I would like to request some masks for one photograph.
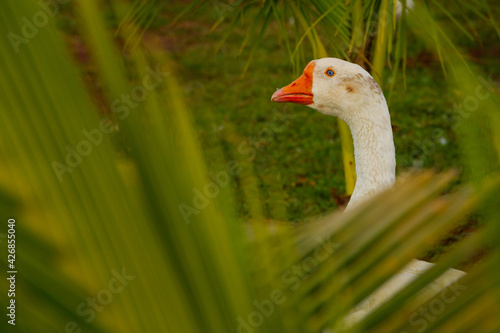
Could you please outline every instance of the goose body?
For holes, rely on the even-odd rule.
[[[325,58],[311,61],[297,80],[275,92],[272,97],[272,101],[281,103],[288,102],[306,105],[324,114],[337,117],[345,121],[350,128],[353,138],[357,179],[354,191],[346,210],[347,212],[374,195],[391,187],[395,180],[395,151],[389,111],[383,92],[370,74],[358,65],[335,58]],[[347,324],[352,324],[360,320],[434,265],[424,261],[414,260],[356,307],[346,320]],[[425,289],[421,295],[423,301],[443,290],[466,274],[454,269],[450,269]]]

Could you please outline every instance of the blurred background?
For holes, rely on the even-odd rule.
[[[500,212],[498,185],[500,153],[500,80],[499,5],[494,1],[401,1],[377,0],[327,1],[233,1],[229,0],[185,1],[9,0],[0,6],[2,37],[0,187],[2,264],[8,272],[8,219],[16,219],[16,326],[2,321],[3,332],[244,332],[411,331],[470,332],[472,326],[482,332],[497,332],[500,284],[497,248]],[[341,215],[355,184],[352,143],[347,125],[303,106],[271,103],[271,94],[296,78],[311,59],[336,57],[360,64],[371,73],[382,88],[388,101],[396,150],[398,184],[395,190],[374,199],[352,217]],[[414,257],[441,264],[359,325],[347,329],[342,320],[354,307]],[[464,295],[428,317],[417,311],[419,291],[449,266],[468,271]],[[331,255],[304,272],[304,265],[320,247]],[[10,285],[3,279],[1,289],[7,291]],[[11,296],[1,299],[6,309]],[[338,244],[346,244],[331,256]]]

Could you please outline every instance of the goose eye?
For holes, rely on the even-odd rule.
[[[335,73],[332,69],[328,69],[325,73],[326,75],[331,77],[335,75]]]

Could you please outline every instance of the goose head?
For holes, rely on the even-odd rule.
[[[306,105],[326,115],[338,117],[350,124],[353,119],[368,118],[374,118],[373,112],[378,104],[386,104],[384,96],[379,86],[368,72],[358,65],[336,58],[323,58],[309,62],[301,76],[290,84],[276,91],[272,97],[272,101],[280,103],[288,102]]]
[[[395,174],[395,152],[389,112],[385,98],[381,89],[369,73],[359,66],[336,58],[324,58],[309,62],[301,76],[290,84],[276,91],[272,97],[272,101],[280,103],[288,102],[306,105],[324,114],[337,117],[345,121],[349,125],[353,138],[357,179],[353,194],[347,208],[351,208],[377,193],[393,185]]]

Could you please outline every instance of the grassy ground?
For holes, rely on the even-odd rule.
[[[260,189],[260,199],[265,209],[264,214],[266,218],[295,221],[331,211],[344,202],[345,189],[339,139],[335,120],[304,106],[271,104],[270,97],[275,89],[291,82],[297,76],[292,73],[284,47],[280,41],[278,27],[271,25],[255,54],[246,76],[241,76],[248,57],[248,48],[237,54],[246,31],[236,29],[218,53],[214,52],[227,26],[223,24],[213,32],[209,33],[215,12],[213,7],[200,16],[186,18],[173,31],[158,29],[153,33],[164,38],[178,65],[178,73],[184,83],[189,102],[199,129],[200,137],[206,148],[223,143],[225,160],[248,160],[254,176],[254,181]],[[454,102],[437,57],[427,52],[422,44],[410,38],[406,85],[399,76],[392,95],[388,97],[396,149],[398,174],[412,169],[433,168],[439,171],[453,168],[463,171],[463,166],[449,114],[454,110]],[[472,61],[498,79],[500,72],[499,62],[495,60],[500,50],[488,46],[498,44],[498,39],[490,28],[477,26],[478,40],[457,39]],[[475,215],[455,229],[421,258],[434,261],[452,244],[466,237],[480,226],[479,220]],[[473,258],[464,262],[460,268],[467,269],[485,254],[486,250],[480,252]],[[238,188],[244,183],[237,177],[233,182],[234,188],[241,198]],[[247,149],[236,154],[231,147],[241,146]],[[248,216],[248,207],[241,205],[241,214]],[[385,78],[391,84],[391,73],[387,70]],[[465,179],[462,171],[457,187]],[[280,126],[272,127],[277,121]],[[221,169],[214,165],[214,171]]]
[[[339,139],[334,118],[328,117],[304,106],[272,104],[269,99],[276,88],[284,86],[296,78],[291,70],[284,46],[280,42],[278,27],[272,25],[264,37],[246,74],[241,76],[248,57],[248,48],[237,54],[246,31],[237,29],[223,45],[220,52],[215,53],[216,47],[220,41],[227,26],[223,24],[213,32],[209,32],[217,13],[214,7],[207,6],[205,12],[188,17],[172,30],[159,28],[150,32],[150,38],[156,42],[161,41],[167,50],[171,52],[178,66],[177,73],[185,87],[188,100],[199,128],[200,138],[207,148],[213,144],[224,143],[228,146],[243,146],[256,152],[255,157],[251,158],[252,166],[262,192],[261,199],[267,209],[265,215],[270,218],[285,218],[295,220],[335,209],[339,195],[345,192]],[[448,115],[453,109],[453,101],[446,97],[448,88],[437,57],[430,55],[418,41],[411,40],[409,53],[406,88],[401,77],[397,81],[389,103],[393,126],[397,158],[397,172],[401,173],[411,168],[462,169],[456,140]],[[498,63],[493,61],[494,53],[484,58],[477,43],[465,41],[466,46],[473,47],[484,69],[488,72],[500,73]],[[244,153],[234,157],[227,149],[225,159],[249,159],[254,154]],[[482,36],[484,45],[492,43],[491,31],[485,31]],[[282,212],[286,208],[286,216],[274,216],[272,211]],[[389,69],[385,76],[390,84],[391,77]],[[285,194],[276,196],[272,191],[278,191]],[[273,129],[273,124],[280,121],[280,126]],[[272,208],[282,205],[283,209]]]
[[[339,138],[335,120],[304,106],[274,104],[269,100],[276,88],[284,86],[297,77],[292,72],[284,46],[280,40],[278,26],[271,24],[255,53],[247,73],[242,76],[249,54],[249,47],[238,53],[245,34],[244,28],[239,26],[216,53],[217,48],[229,24],[224,23],[211,32],[211,27],[220,14],[216,7],[210,5],[180,21],[174,28],[165,26],[182,8],[183,3],[168,6],[144,37],[145,44],[171,54],[176,65],[175,74],[183,86],[188,104],[192,112],[210,169],[215,173],[223,169],[226,162],[237,160],[247,170],[231,180],[231,185],[235,192],[240,213],[244,219],[255,213],[244,204],[243,196],[253,195],[261,201],[265,218],[292,221],[299,221],[334,210],[345,201],[345,188]],[[459,149],[449,116],[454,107],[454,100],[449,97],[447,84],[437,57],[425,51],[424,45],[410,38],[406,86],[401,77],[397,78],[394,91],[388,98],[394,133],[398,174],[413,168],[433,168],[439,171],[451,168],[463,170]],[[498,39],[490,28],[478,25],[477,34],[481,41],[462,38],[458,40],[476,64],[495,78],[499,77],[500,65],[495,59],[500,53],[500,49],[489,46],[498,44]],[[432,261],[448,246],[478,228],[477,218],[472,218],[443,239],[425,258]],[[385,77],[389,86],[392,79],[388,68]],[[241,189],[257,187],[258,193]],[[456,185],[464,179],[462,174]]]

